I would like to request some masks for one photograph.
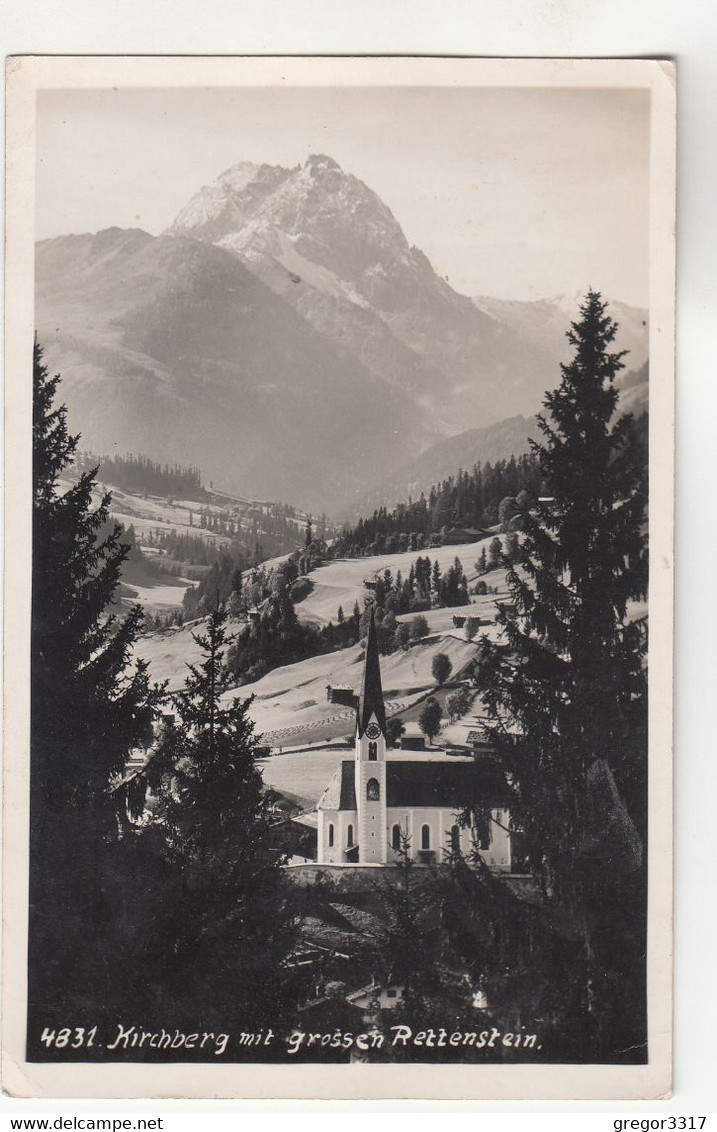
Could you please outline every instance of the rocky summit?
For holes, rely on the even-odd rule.
[[[292,168],[240,162],[193,196],[162,237],[120,228],[39,242],[36,255],[36,326],[50,366],[61,371],[72,427],[83,434],[83,446],[96,451],[133,450],[160,460],[197,463],[205,480],[256,498],[282,498],[301,506],[336,514],[347,509],[405,468],[407,482],[421,482],[420,456],[459,433],[483,437],[486,427],[521,414],[530,419],[559,375],[558,364],[569,350],[564,333],[578,306],[561,303],[508,303],[458,294],[435,271],[424,254],[408,242],[396,218],[374,190],[320,153]],[[621,336],[615,347],[630,349],[629,367],[635,370],[647,360],[646,313],[620,307]],[[471,461],[490,458],[476,449]]]

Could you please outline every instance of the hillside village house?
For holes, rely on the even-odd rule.
[[[397,860],[404,838],[408,838],[408,853],[418,864],[440,863],[452,847],[467,856],[476,845],[486,863],[495,870],[510,871],[511,861],[507,785],[499,768],[488,756],[478,763],[473,757],[458,758],[435,752],[414,759],[398,752],[387,753],[385,708],[382,689],[376,629],[372,613],[368,631],[362,685],[357,708],[355,758],[343,761],[320,799],[317,808],[317,863],[328,865],[391,865]],[[463,827],[459,818],[468,804],[479,817],[470,827]]]

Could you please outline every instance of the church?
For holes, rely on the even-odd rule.
[[[394,864],[404,846],[417,864],[441,863],[452,850],[467,856],[477,847],[485,863],[496,870],[510,872],[511,861],[507,783],[499,767],[490,758],[477,762],[473,757],[449,756],[439,752],[410,757],[399,751],[387,751],[385,708],[382,689],[377,634],[372,611],[367,638],[362,684],[356,712],[355,758],[343,761],[317,804],[317,863],[326,865],[385,866]],[[461,823],[461,815],[468,806],[475,816],[470,826]]]

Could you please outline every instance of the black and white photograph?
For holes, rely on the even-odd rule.
[[[461,1069],[456,1096],[532,1096],[527,1070],[555,1096],[593,1095],[601,1078],[623,1096],[658,1096],[670,1086],[670,753],[674,76],[668,64],[637,61],[322,60],[139,60],[36,61],[18,80],[32,124],[32,192],[23,204],[32,236],[21,244],[31,301],[13,338],[29,430],[23,435],[32,587],[26,601],[27,746],[11,756],[28,796],[23,816],[25,969],[17,972],[17,1039],[29,1082],[66,1067],[76,1083],[117,1066],[173,1070],[171,1097],[209,1065],[225,1074],[208,1095],[301,1095],[316,1070],[328,1096],[392,1090],[380,1067],[419,1083],[426,1070]]]

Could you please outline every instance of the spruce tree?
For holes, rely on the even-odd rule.
[[[431,595],[437,600],[440,593],[441,577],[441,571],[439,561],[436,559],[433,564],[431,575]]]
[[[147,962],[154,974],[158,1014],[169,992],[188,1020],[199,1011],[214,1024],[226,1026],[232,1017],[254,1018],[257,1029],[290,1005],[283,962],[293,941],[293,917],[281,870],[282,857],[273,847],[270,809],[255,760],[255,740],[248,712],[251,700],[225,699],[224,665],[225,613],[221,607],[211,613],[204,632],[193,635],[203,654],[201,662],[189,668],[183,689],[174,698],[175,716],[168,721],[146,773],[153,815],[150,836],[159,835],[169,878],[162,904],[157,910],[154,940],[147,952]]]
[[[405,1005],[422,1005],[427,992],[437,981],[437,971],[440,967],[437,934],[435,928],[435,903],[431,898],[435,893],[436,882],[434,876],[415,866],[410,838],[401,831],[399,845],[395,853],[395,867],[387,880],[376,890],[381,904],[381,934],[377,940],[377,952],[376,961],[385,979],[403,988]]]
[[[519,537],[516,532],[512,532],[507,535],[505,542],[505,556],[510,563],[517,561],[519,546]]]
[[[513,819],[520,832],[520,852],[526,854],[548,901],[558,903],[582,938],[581,969],[572,978],[580,990],[581,1030],[605,1056],[635,1046],[628,1060],[641,1060],[644,1016],[644,848],[646,832],[646,646],[643,627],[628,620],[628,600],[647,594],[647,556],[644,523],[647,489],[644,462],[629,415],[613,420],[619,397],[614,385],[624,355],[610,350],[617,328],[599,294],[590,291],[568,333],[575,357],[562,368],[562,383],[543,400],[549,415],[537,418],[544,440],[533,444],[551,500],[538,511],[522,510],[520,521],[523,534],[507,577],[514,610],[504,609],[500,617],[507,649],[482,640],[477,675],[492,726],[491,738],[514,787]],[[633,993],[620,992],[621,982]]]
[[[489,571],[496,568],[501,564],[502,558],[502,544],[500,539],[496,536],[491,541],[489,545],[487,567]]]
[[[39,344],[34,344],[32,637],[31,644],[31,807],[29,1000],[31,1020],[36,1009],[45,1020],[66,1016],[72,1005],[93,1000],[106,958],[105,946],[112,933],[112,887],[121,881],[113,855],[123,818],[121,800],[109,787],[122,772],[130,751],[147,740],[158,694],[149,687],[146,666],[140,662],[130,671],[129,658],[142,617],[137,607],[122,618],[110,612],[129,546],[121,541],[120,527],[108,525],[110,495],[93,505],[96,469],[87,470],[69,487],[63,482],[73,461],[79,437],[68,434],[66,406],[55,404],[60,376],[49,377]]]

